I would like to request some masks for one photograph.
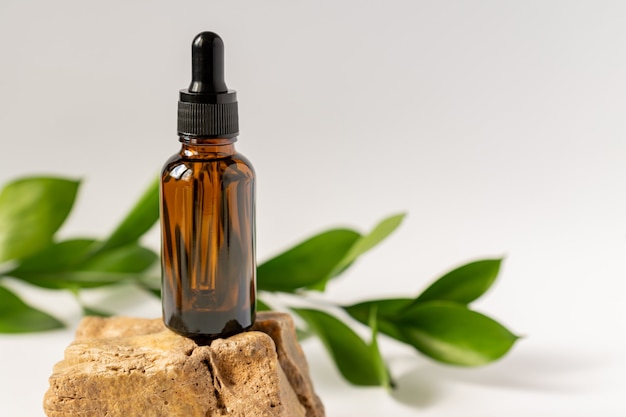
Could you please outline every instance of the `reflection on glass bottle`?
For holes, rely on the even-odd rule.
[[[208,139],[192,145],[184,144],[180,154],[170,159],[163,170],[162,181],[163,284],[164,318],[167,325],[186,335],[210,335],[235,332],[252,325],[255,288],[254,213],[254,171],[249,162],[242,156],[234,152],[233,139],[212,140]]]

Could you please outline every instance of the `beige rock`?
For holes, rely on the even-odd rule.
[[[294,324],[290,316],[283,313],[269,312],[258,314],[255,324],[253,328],[269,335],[275,343],[279,361],[281,366],[287,377],[301,404],[304,405],[307,411],[306,417],[320,417],[324,416],[324,409],[319,397],[315,394],[312,382],[310,378],[308,365],[305,357],[300,345],[297,340]]]
[[[107,318],[87,317],[80,323],[75,340],[65,351],[65,359],[55,365],[44,401],[44,408],[47,416],[114,417],[172,417],[247,416],[324,417],[324,410],[319,398],[315,395],[304,355],[296,339],[293,323],[288,314],[260,312],[252,331],[213,341],[210,346],[199,346],[191,340],[178,335],[165,328],[160,319],[153,320],[121,317]]]

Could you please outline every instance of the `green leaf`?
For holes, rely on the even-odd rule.
[[[137,278],[137,284],[142,288],[158,298],[161,298],[161,277],[156,275],[142,275]]]
[[[378,375],[379,380],[384,387],[388,389],[392,388],[395,385],[391,379],[390,373],[383,358],[378,345],[378,332],[377,311],[377,307],[374,306],[370,311],[370,315],[368,323],[372,333],[370,347],[373,360],[373,365]]]
[[[313,336],[313,333],[307,329],[303,329],[296,327],[296,335],[299,342],[301,342]]]
[[[264,302],[259,298],[257,298],[256,301],[256,310],[257,312],[262,311],[271,311],[271,309],[269,305]]]
[[[50,177],[29,177],[16,180],[7,184],[0,193],[0,262],[24,258],[41,250],[51,243],[53,236],[66,219],[74,203],[79,185],[79,181]]]
[[[127,281],[139,281],[139,275],[153,265],[158,257],[152,250],[133,244],[85,257],[91,245],[89,240],[63,241],[28,259],[28,263],[19,266],[8,274],[37,286],[54,289],[66,289],[91,288],[109,285]],[[51,261],[51,256],[57,254],[57,262]],[[46,268],[46,262],[52,262],[52,268]],[[39,258],[40,264],[35,263]],[[75,255],[78,259],[74,259]]]
[[[83,271],[111,272],[116,273],[138,273],[143,272],[154,264],[159,257],[154,251],[136,244],[130,244],[125,246],[97,253],[78,266],[78,270]]]
[[[380,332],[399,340],[405,342],[404,338],[395,323],[399,314],[410,305],[415,300],[408,298],[397,298],[393,299],[370,300],[349,306],[342,307],[348,314],[361,323],[368,325],[371,315],[375,312],[377,319],[377,325]]]
[[[95,242],[93,239],[74,239],[53,243],[42,250],[22,260],[18,266],[7,274],[20,279],[23,275],[31,275],[37,273],[46,273],[46,274],[68,270],[76,266],[86,258]]]
[[[6,288],[0,285],[0,333],[20,333],[35,332],[56,329],[64,327],[63,323],[46,313],[32,307],[23,302],[18,296]]]
[[[346,255],[336,267],[333,275],[340,273],[359,257],[376,246],[398,228],[406,215],[406,213],[400,213],[384,219],[376,225],[370,233],[363,236],[355,242]]]
[[[74,296],[74,297],[81,308],[84,316],[110,317],[111,315],[110,313],[102,311],[98,309],[95,309],[84,304],[80,296],[80,290],[77,288],[71,288],[70,291]]]
[[[365,386],[378,386],[385,385],[385,380],[381,376],[373,348],[365,343],[352,329],[335,317],[319,310],[298,308],[293,310],[304,319],[311,328],[319,337],[333,358],[338,369],[345,379],[354,385]]]
[[[71,271],[67,272],[63,272],[47,274],[41,274],[25,275],[20,278],[33,285],[44,288],[55,289],[69,289],[94,288],[118,284],[124,282],[137,282],[139,276],[135,273],[102,272],[98,271]]]
[[[81,305],[82,310],[84,316],[108,317],[112,316],[112,314],[108,312],[107,312],[84,305]]]
[[[158,177],[156,180],[152,182],[130,212],[116,228],[112,234],[106,239],[99,251],[103,251],[127,245],[138,241],[159,219],[159,191],[160,181]]]
[[[507,353],[518,338],[502,325],[490,318],[477,312],[470,310],[466,306],[450,302],[431,301],[418,304],[406,310],[397,319],[396,323],[405,341],[421,352],[438,361],[450,364],[466,366],[475,366],[485,364],[498,359]]]
[[[159,288],[160,289],[155,288],[151,288],[143,287],[145,289],[149,292],[156,297],[160,299],[161,297],[161,289]]]
[[[267,261],[259,266],[257,270],[257,282],[259,290],[287,292],[289,293],[301,288],[309,288],[326,281],[339,263],[346,255],[352,246],[361,235],[353,230],[345,229],[333,229],[317,235],[299,244],[274,258]]]
[[[506,353],[517,339],[510,331],[495,321],[460,304],[449,302],[432,301],[413,305],[414,300],[402,298],[396,299],[373,300],[343,307],[351,316],[362,323],[367,324],[371,313],[376,312],[380,331],[404,343],[411,345],[423,353],[439,361],[459,365],[471,366],[484,364],[499,358]]]
[[[487,291],[491,286],[497,277],[501,266],[501,259],[488,259],[469,263],[453,270],[449,272],[437,280],[426,289],[413,303],[416,304],[428,301],[450,301],[462,304],[467,304],[475,300]]]
[[[260,265],[257,270],[257,279],[260,290],[287,292],[293,292],[299,289],[304,288],[323,291],[329,279],[341,273],[360,256],[378,244],[396,229],[404,218],[405,214],[398,214],[383,220],[367,236],[362,236],[358,232],[348,229],[333,229],[317,235],[301,243],[278,256]]]

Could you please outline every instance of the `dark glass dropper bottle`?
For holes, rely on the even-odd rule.
[[[169,159],[163,168],[161,180],[162,282],[163,317],[166,326],[178,333],[201,342],[243,331],[253,325],[255,314],[255,174],[252,166],[245,157],[235,151],[234,143],[238,134],[238,120],[236,92],[227,88],[224,79],[224,46],[221,38],[213,32],[203,32],[195,37],[192,44],[192,81],[188,89],[181,90],[178,108],[178,134],[182,147],[179,153]]]

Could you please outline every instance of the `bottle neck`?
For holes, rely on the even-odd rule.
[[[235,155],[236,152],[234,143],[236,142],[237,138],[223,138],[213,139],[189,137],[181,136],[179,140],[182,144],[180,155],[187,159],[210,159],[223,158]]]

